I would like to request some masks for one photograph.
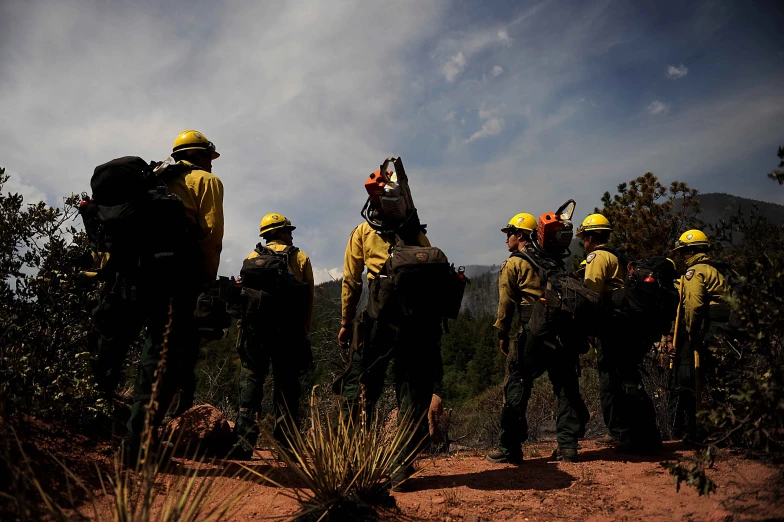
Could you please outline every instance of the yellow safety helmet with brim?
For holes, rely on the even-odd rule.
[[[585,218],[577,230],[576,236],[581,238],[585,232],[602,231],[604,230],[609,231],[613,230],[611,223],[606,217],[601,214],[591,214]]]
[[[536,219],[533,215],[526,213],[518,213],[510,219],[506,226],[500,229],[503,233],[509,233],[510,231],[521,230],[530,233],[536,229],[537,225]]]
[[[692,248],[705,249],[710,247],[710,243],[709,239],[705,233],[696,229],[685,231],[676,242],[673,251],[676,251],[685,248]]]
[[[263,217],[260,224],[260,236],[264,236],[270,232],[280,229],[294,230],[297,228],[292,225],[291,221],[281,214],[277,213],[270,213]]]
[[[175,140],[173,146],[172,153],[190,150],[205,150],[210,152],[212,159],[217,159],[220,155],[216,150],[215,145],[204,136],[204,134],[196,130],[185,130],[180,133]]]

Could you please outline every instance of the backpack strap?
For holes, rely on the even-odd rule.
[[[538,271],[542,287],[546,285],[548,278],[550,272],[556,268],[556,267],[537,256],[533,256],[530,252],[524,251],[516,251],[511,254],[510,257],[517,257],[526,260],[532,267]]]

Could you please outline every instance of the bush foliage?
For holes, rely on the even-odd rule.
[[[95,392],[90,373],[87,337],[90,331],[90,310],[96,297],[95,287],[79,276],[79,262],[88,254],[86,236],[75,228],[73,220],[77,212],[79,197],[74,195],[65,198],[62,208],[52,207],[43,202],[25,204],[21,195],[1,192],[9,177],[0,169],[0,362],[0,415],[24,412],[75,420],[91,418],[103,409],[103,403]]]

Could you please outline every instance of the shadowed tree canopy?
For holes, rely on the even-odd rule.
[[[602,199],[604,207],[595,211],[602,214],[610,220],[614,228],[614,233],[611,237],[611,244],[616,247],[624,248],[635,258],[645,258],[655,255],[661,255],[670,249],[681,233],[688,229],[701,227],[701,222],[698,218],[700,211],[700,204],[697,198],[698,190],[689,187],[686,183],[674,181],[666,188],[653,173],[648,172],[632,181],[618,185],[618,193],[612,196],[606,191]]]
[[[768,175],[771,179],[778,181],[779,184],[784,184],[784,147],[779,147],[777,155],[780,160],[778,168],[770,172]]]

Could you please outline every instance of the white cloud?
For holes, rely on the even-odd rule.
[[[668,113],[670,108],[670,105],[658,100],[654,100],[648,107],[647,110],[650,115],[656,116],[660,115],[664,115]]]
[[[493,108],[487,109],[481,106],[477,113],[479,118],[485,120],[497,114],[499,109],[497,107]]]
[[[456,118],[457,112],[455,111],[450,111],[443,119],[442,121],[444,122],[448,122],[454,120],[455,116]]]
[[[356,0],[338,0],[325,4],[247,2],[229,10],[210,3],[189,6],[187,18],[180,15],[186,7],[181,0],[164,9],[118,3],[97,11],[90,0],[43,0],[39,2],[0,2],[0,30],[4,59],[0,61],[0,162],[24,176],[11,178],[31,197],[49,196],[51,205],[59,203],[61,195],[88,190],[93,167],[115,157],[133,154],[149,160],[166,158],[175,136],[184,129],[197,128],[215,142],[222,155],[212,170],[224,183],[225,237],[220,274],[237,274],[239,261],[256,245],[260,217],[271,211],[281,212],[298,224],[295,243],[310,255],[318,267],[338,265],[349,231],[358,224],[365,177],[388,155],[407,152],[395,147],[410,130],[411,99],[423,86],[441,76],[435,70],[429,78],[418,74],[417,65],[403,58],[426,45],[433,27],[440,27],[447,4],[440,0],[406,9],[388,4],[370,4]],[[394,39],[377,39],[373,21],[394,18],[401,24]],[[310,173],[311,183],[301,184],[302,173]],[[392,114],[402,115],[378,125]]]
[[[667,78],[672,79],[678,79],[684,77],[688,74],[688,69],[685,65],[681,64],[678,66],[668,65],[666,72]]]
[[[504,69],[500,66],[496,65],[492,68],[491,72],[492,76],[497,77],[504,73]]]
[[[504,129],[505,121],[500,118],[492,117],[483,123],[482,128],[470,136],[464,143],[469,143],[482,138],[499,135]]]
[[[461,51],[455,55],[451,56],[447,62],[442,65],[442,73],[445,79],[450,83],[455,81],[456,77],[464,71],[467,63],[464,55]]]
[[[673,109],[649,116],[652,99],[634,105],[606,94],[628,86],[590,66],[598,58],[609,66],[635,64],[661,73],[660,51],[684,52],[693,48],[676,39],[658,40],[603,1],[570,4],[575,14],[565,20],[559,0],[542,1],[515,19],[487,10],[487,22],[465,21],[449,1],[384,3],[337,0],[328,3],[239,1],[227,10],[216,4],[173,0],[164,8],[118,2],[96,11],[91,0],[40,0],[36,2],[0,2],[0,29],[3,57],[0,61],[0,162],[23,175],[17,179],[32,196],[47,194],[53,204],[70,191],[88,190],[93,166],[120,155],[137,154],[147,159],[164,159],[176,134],[187,127],[201,129],[223,153],[214,165],[225,186],[226,234],[221,274],[233,275],[258,240],[258,223],[265,212],[282,212],[296,223],[295,244],[310,255],[322,281],[342,262],[345,245],[366,197],[362,183],[388,154],[403,155],[416,201],[433,243],[443,248],[454,263],[499,263],[507,253],[496,223],[521,210],[539,214],[574,196],[581,218],[598,203],[602,192],[649,170],[666,180],[681,179],[706,190],[732,190],[722,182],[700,177],[773,144],[784,115],[784,95],[770,86],[781,80],[781,72],[767,78],[749,77],[750,91],[731,82],[719,92],[707,89],[694,103]],[[378,39],[375,20],[396,18],[396,38]],[[607,53],[621,41],[640,48],[641,54]],[[453,83],[447,83],[441,66],[458,56]],[[762,190],[749,183],[738,194],[751,196]],[[493,82],[469,77],[470,65]],[[601,106],[600,111],[577,101],[584,96]],[[505,71],[493,80],[492,67],[502,62]],[[491,148],[499,139],[481,139],[502,134],[505,147]],[[508,190],[520,182],[522,171],[526,192]],[[456,202],[460,203],[461,220],[454,220]],[[451,124],[442,122],[454,110]]]
[[[45,194],[37,188],[23,182],[19,174],[6,167],[5,175],[9,176],[8,181],[3,185],[2,190],[3,195],[20,193],[23,197],[25,204],[34,203],[46,199]],[[53,202],[55,205],[59,203],[59,201]]]
[[[319,268],[313,268],[313,272],[315,284],[319,284],[324,282],[331,281],[339,279],[343,277],[343,267],[339,266],[331,269]]]

